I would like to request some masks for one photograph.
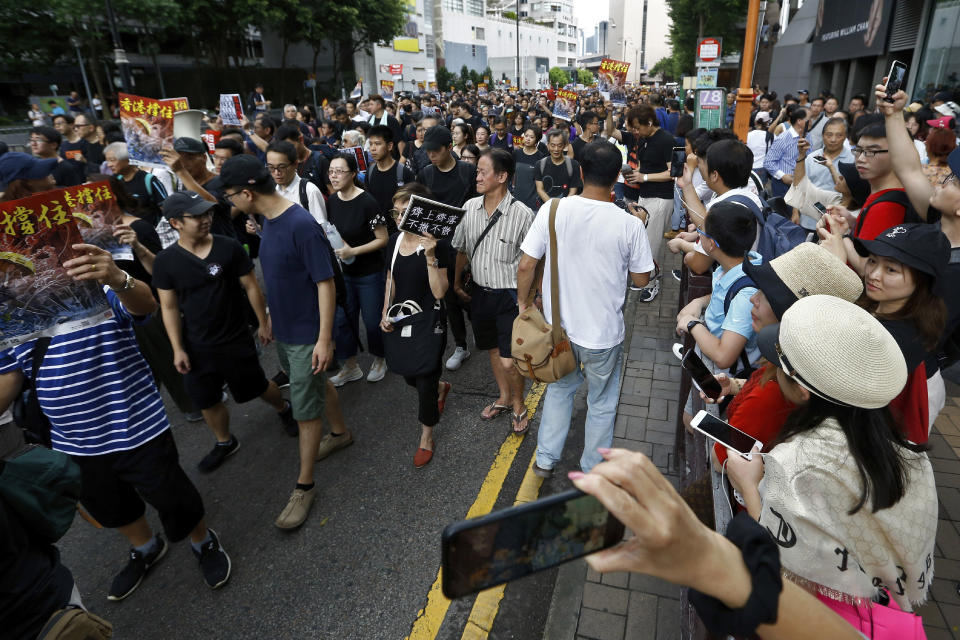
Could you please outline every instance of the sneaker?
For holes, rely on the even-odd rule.
[[[297,420],[294,418],[290,402],[286,402],[286,405],[283,411],[278,414],[283,427],[287,435],[291,437],[297,437],[299,434],[299,426]]]
[[[681,281],[682,274],[680,269],[672,269],[671,273],[673,277],[677,282]]]
[[[235,436],[231,435],[230,440],[224,443],[217,443],[213,448],[199,463],[198,467],[201,472],[208,473],[213,471],[218,468],[241,447],[239,441]]]
[[[314,487],[309,490],[295,489],[291,495],[286,505],[274,523],[278,528],[285,529],[293,529],[299,527],[306,520],[315,497],[316,487]]]
[[[533,466],[533,474],[539,477],[545,479],[552,477],[554,471],[553,468],[547,469],[541,467],[535,462]]]
[[[657,280],[647,287],[640,290],[639,300],[646,303],[653,301],[659,293],[660,290],[659,281]]]
[[[669,240],[674,239],[681,232],[677,229],[673,229],[668,231],[663,234],[663,238]]]
[[[360,367],[355,365],[353,368],[344,367],[335,375],[329,378],[335,387],[340,387],[349,382],[356,381],[362,379],[364,375]]]
[[[201,411],[197,411],[193,412],[185,412],[184,417],[187,422],[199,422],[204,420],[203,416]]]
[[[288,374],[284,370],[279,370],[271,379],[277,386],[280,389],[288,388],[290,385]]]
[[[367,382],[377,382],[383,379],[387,370],[387,366],[384,358],[380,357],[374,359],[366,378]]]
[[[221,399],[221,403],[225,404],[229,401],[230,397],[226,389],[224,389],[222,393]]]
[[[212,529],[208,529],[210,540],[203,544],[199,552],[193,549],[193,553],[198,559],[201,572],[207,585],[212,589],[217,589],[228,581],[231,571],[231,559],[220,544],[218,536]]]
[[[448,370],[456,370],[460,368],[464,360],[468,359],[471,354],[466,348],[457,346],[454,352],[446,361],[445,365]]]
[[[145,556],[135,549],[131,548],[128,564],[115,577],[110,588],[108,599],[112,601],[121,601],[131,594],[140,584],[150,569],[165,556],[168,546],[161,534],[156,534],[157,546],[153,551]]]
[[[351,445],[354,441],[351,433],[348,431],[342,434],[336,435],[329,433],[323,436],[318,447],[316,459],[318,461],[322,460],[331,454],[339,450]]]

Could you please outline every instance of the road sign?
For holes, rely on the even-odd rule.
[[[698,67],[697,82],[697,88],[707,88],[716,87],[718,83],[718,67]]]
[[[403,65],[401,64],[389,64],[389,71],[390,75],[394,76],[398,76],[402,75]]]
[[[726,90],[722,88],[699,88],[696,92],[695,127],[708,129],[721,128],[725,127],[726,111]]]
[[[697,58],[697,64],[701,65],[709,63],[715,63],[721,56],[722,39],[709,37],[703,38],[698,41],[696,52]]]

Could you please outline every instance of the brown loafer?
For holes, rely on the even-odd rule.
[[[427,465],[432,459],[434,452],[435,451],[430,449],[418,448],[414,456],[414,468],[421,468]],[[435,443],[431,441],[431,446],[435,447]]]

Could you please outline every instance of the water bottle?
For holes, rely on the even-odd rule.
[[[334,224],[328,221],[325,221],[322,226],[325,233],[330,243],[334,250],[340,249],[346,245],[339,233]],[[355,261],[355,256],[353,256],[340,261],[344,264],[351,264]]]

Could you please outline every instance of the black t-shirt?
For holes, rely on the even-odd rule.
[[[87,152],[85,153],[85,157],[90,168],[89,172],[99,172],[100,165],[105,161],[104,150],[104,145],[99,142],[93,143],[87,142]]]
[[[140,244],[156,256],[162,249],[162,245],[154,226],[142,219],[137,219],[130,223],[130,227],[135,233]],[[117,261],[117,265],[135,278],[152,286],[152,276],[143,265],[139,257],[134,254],[134,259]]]
[[[248,303],[238,279],[251,272],[254,266],[246,252],[234,238],[212,235],[213,243],[207,257],[201,258],[175,243],[159,253],[154,261],[153,284],[157,289],[172,290],[176,292],[183,319],[185,341],[189,348],[215,347],[249,338],[246,308]]]
[[[396,233],[396,226],[389,213],[393,206],[392,199],[399,187],[415,179],[415,173],[405,166],[402,167],[402,173],[398,179],[398,165],[396,161],[387,171],[380,171],[376,163],[370,165],[366,173],[364,189],[373,196],[378,205],[378,210],[386,218],[388,233]]]
[[[590,143],[584,141],[581,136],[577,136],[571,144],[572,144],[574,154],[574,158],[579,162],[581,162],[581,155],[585,146]]]
[[[532,166],[536,165],[539,160],[548,156],[549,154],[547,150],[543,147],[542,143],[539,142],[535,153],[529,155],[520,147],[515,148],[513,153],[516,164],[524,164]]]
[[[405,256],[399,253],[393,263],[392,274],[394,279],[392,297],[393,303],[409,300],[414,300],[424,309],[431,308],[436,300],[430,288],[427,262],[422,252]],[[439,268],[444,269],[448,267],[450,251],[446,240],[440,240],[435,250],[435,255],[439,263]],[[387,251],[388,261],[392,258],[396,244],[401,239],[401,234],[397,233],[392,235],[388,243]]]
[[[391,131],[394,143],[392,154],[394,158],[400,158],[399,147],[399,143],[403,141],[403,131],[400,122],[392,115],[386,114],[386,125]],[[380,125],[382,117],[371,116],[368,122],[373,126]]]
[[[926,364],[926,374],[928,378],[939,370],[938,360],[935,351],[929,351],[924,347],[922,337],[915,323],[908,320],[891,320],[879,318],[880,322],[894,338],[900,348],[906,362],[908,373],[913,371],[922,363]]]
[[[456,207],[462,207],[466,200],[476,196],[476,166],[463,161],[457,160],[455,165],[450,171],[442,172],[433,164],[424,167],[418,176],[417,181],[426,185],[433,195],[432,200]]]
[[[675,142],[673,136],[668,132],[659,128],[650,138],[640,138],[629,132],[622,131],[623,144],[627,149],[627,163],[633,168],[643,174],[651,174],[666,171],[672,158],[672,150]],[[672,200],[674,196],[673,180],[669,181],[641,183],[637,189],[625,183],[624,188],[625,196],[632,199],[643,198],[659,198]]]
[[[534,180],[543,182],[544,190],[551,198],[561,198],[567,196],[570,188],[576,188],[581,192],[583,188],[579,162],[565,156],[560,165],[555,164],[549,157],[535,165]],[[567,167],[569,162],[569,172]]]
[[[83,165],[76,161],[67,159],[59,161],[52,171],[52,174],[58,187],[69,187],[79,185],[85,183],[85,175]]]
[[[138,169],[130,180],[120,179],[126,193],[137,202],[137,210],[130,213],[139,217],[156,226],[160,219],[162,203],[164,199],[164,193],[158,179],[154,176],[142,170]],[[151,183],[148,189],[147,180]]]
[[[75,142],[70,142],[65,139],[61,142],[59,149],[59,154],[62,158],[75,160],[79,163],[78,153],[84,157],[85,161],[89,161],[88,152],[88,144],[85,139],[80,138]],[[86,167],[81,162],[81,166]]]
[[[244,243],[249,243],[251,237],[245,231],[246,217],[238,215],[235,219],[230,217],[232,206],[223,194],[224,186],[219,176],[215,176],[200,186],[218,200],[212,209],[213,215],[210,233],[233,238]],[[256,236],[252,236],[253,240],[257,240]]]
[[[366,191],[362,191],[359,195],[350,200],[343,200],[338,193],[333,194],[328,201],[327,208],[328,219],[333,223],[343,240],[352,247],[359,247],[377,239],[373,230],[375,226],[385,226],[385,218],[379,211],[379,207],[374,197]],[[365,276],[382,271],[384,266],[382,251],[373,251],[358,255],[351,264],[343,264],[342,268],[345,275],[357,277]]]

